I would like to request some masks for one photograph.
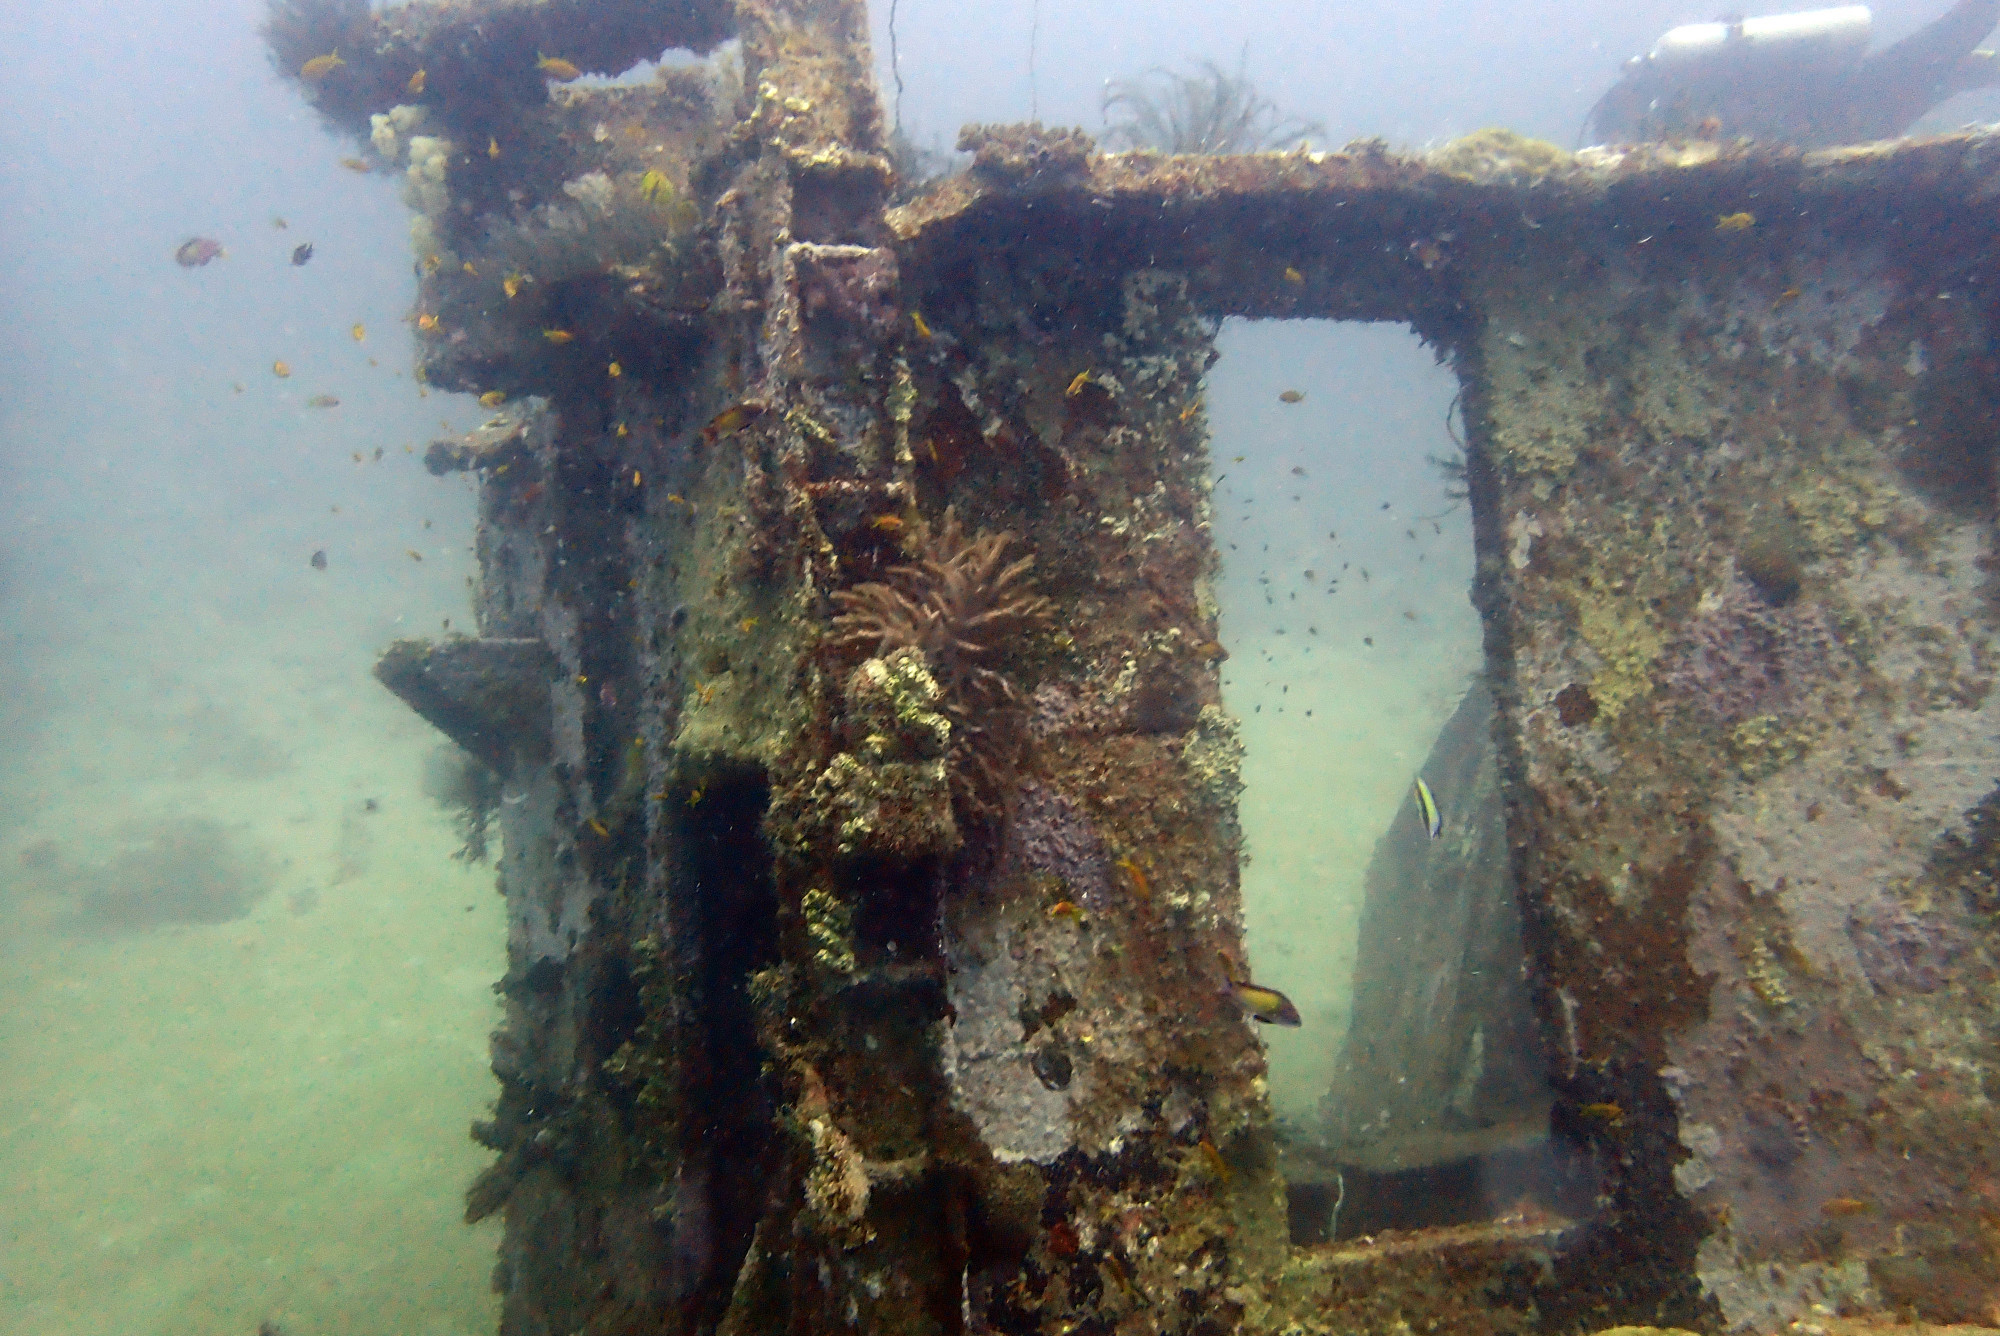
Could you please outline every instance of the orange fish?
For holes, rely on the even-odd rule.
[[[539,56],[536,65],[537,70],[546,77],[561,82],[568,82],[581,77],[582,71],[570,61],[557,57]]]
[[[282,360],[273,362],[273,374],[280,378],[288,378],[291,374],[291,369],[288,363]]]
[[[301,77],[309,81],[320,81],[347,63],[338,56],[337,48],[331,53],[309,59],[300,67],[299,73]]]

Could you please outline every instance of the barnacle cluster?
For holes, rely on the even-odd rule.
[[[1032,554],[1008,560],[1017,538],[1010,532],[968,534],[951,508],[938,524],[917,539],[912,562],[888,568],[884,581],[864,583],[831,595],[840,612],[832,621],[832,647],[884,658],[901,648],[920,651],[942,691],[940,707],[952,724],[950,760],[954,795],[969,815],[992,815],[1011,775],[1021,733],[1020,696],[1012,681],[995,666],[1007,648],[1048,623],[1049,603],[1031,587]]]

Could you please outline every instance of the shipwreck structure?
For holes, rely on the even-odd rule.
[[[504,1332],[1568,1332],[1628,1323],[1767,1330],[1827,1312],[1991,1321],[2000,1305],[2000,589],[1995,530],[2000,391],[2000,139],[1980,134],[1811,152],[1699,140],[1575,154],[1489,131],[1421,159],[1379,145],[1222,158],[1103,153],[1081,132],[969,126],[967,171],[923,186],[899,178],[875,94],[861,0],[475,0],[372,11],[357,0],[278,0],[268,30],[275,57],[322,113],[407,180],[420,285],[417,362],[431,384],[504,402],[479,432],[432,446],[430,465],[480,480],[478,636],[393,647],[383,680],[500,773],[510,955],[489,1170],[470,1190],[470,1215],[503,1214]],[[1494,1203],[1481,1217],[1342,1238],[1286,1182],[1257,1033],[1239,1007],[1238,736],[1219,694],[1203,377],[1222,316],[1405,322],[1460,376],[1488,671],[1493,835],[1514,901],[1452,920],[1518,933],[1518,982],[1459,1003],[1509,1007],[1516,1083],[1586,1190]],[[702,56],[643,81],[583,86],[673,48]]]

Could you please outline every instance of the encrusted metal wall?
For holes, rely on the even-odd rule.
[[[383,679],[501,772],[510,946],[496,1116],[474,1130],[497,1154],[468,1205],[503,1216],[504,1332],[1573,1330],[1624,1322],[1775,1328],[1811,1308],[1988,1321],[1996,1306],[1994,913],[2000,912],[2000,704],[1995,704],[1994,142],[1981,137],[1814,156],[1707,143],[1583,157],[1490,131],[1422,160],[1359,143],[1341,152],[1202,159],[1100,154],[1081,133],[969,128],[970,169],[897,206],[859,2],[366,7],[286,0],[268,32],[287,73],[337,48],[304,91],[409,184],[423,374],[497,406],[486,428],[432,448],[434,470],[472,469],[481,483],[479,635],[392,649]],[[1599,1197],[1568,1216],[1532,1202],[1480,1224],[1294,1249],[1256,1033],[1241,1011],[1237,733],[1219,698],[1203,374],[1222,315],[1407,321],[1462,377],[1501,793],[1558,1141],[1593,1164]],[[734,36],[741,54],[626,88],[567,85],[675,45],[705,51]]]

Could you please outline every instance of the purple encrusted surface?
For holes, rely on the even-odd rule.
[[[1726,724],[1735,724],[1760,715],[1776,713],[1798,704],[1812,686],[1828,674],[1827,658],[1838,643],[1824,612],[1816,605],[1771,606],[1743,579],[1735,578],[1718,593],[1707,599],[1686,626],[1663,674],[1668,687]]]
[[[1088,819],[1075,804],[1055,789],[1031,781],[1023,783],[1008,831],[1008,857],[1035,872],[1059,877],[1068,887],[1072,898],[1088,908],[1101,909],[1108,903],[1111,891],[1106,850]]]

